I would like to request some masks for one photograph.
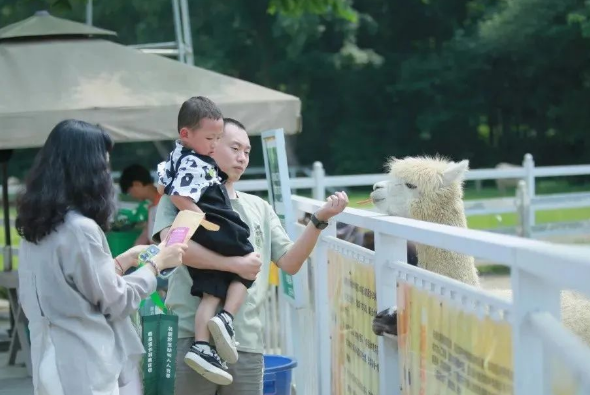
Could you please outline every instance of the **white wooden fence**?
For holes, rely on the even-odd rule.
[[[393,217],[388,217],[372,212],[349,208],[337,217],[337,221],[375,231],[375,252],[337,239],[334,224],[324,231],[313,254],[311,263],[303,268],[313,280],[310,306],[296,311],[282,300],[283,313],[281,325],[284,338],[291,339],[289,344],[281,344],[283,353],[294,355],[300,362],[295,374],[297,394],[333,395],[331,378],[330,295],[328,289],[328,269],[327,254],[330,249],[336,249],[374,267],[378,311],[396,305],[396,283],[402,280],[436,293],[441,297],[465,306],[474,306],[482,315],[504,310],[504,320],[508,321],[512,329],[514,380],[514,395],[553,395],[550,380],[550,353],[558,355],[580,386],[576,395],[590,394],[590,348],[560,324],[560,290],[575,290],[590,296],[590,249],[583,247],[570,247],[554,245],[538,241]],[[496,262],[510,267],[513,301],[509,302],[499,299],[484,291],[406,264],[406,240],[429,245]],[[391,338],[379,337],[378,345],[379,367],[379,386],[381,394],[398,394],[400,386],[397,343]],[[293,200],[297,212],[314,212],[322,205],[321,201],[295,196]],[[284,316],[289,316],[290,323],[283,322]]]
[[[589,192],[546,195],[538,195],[536,191],[536,179],[544,177],[563,177],[585,175],[590,175],[590,165],[548,166],[536,167],[531,153],[524,156],[522,167],[506,169],[479,169],[469,170],[466,175],[466,181],[473,181],[514,179],[524,181],[523,194],[512,197],[465,201],[465,208],[467,216],[495,214],[514,213],[519,214],[519,226],[507,228],[501,226],[492,231],[505,234],[514,234],[535,238],[541,238],[558,235],[583,234],[590,234],[590,220],[582,220],[570,222],[545,224],[538,225],[535,220],[535,213],[540,210],[552,210],[590,207],[590,187]],[[357,186],[371,186],[387,177],[383,174],[368,174],[337,176],[326,176],[325,171],[321,162],[315,162],[310,177],[301,177],[291,178],[291,188],[295,190],[300,189],[312,189],[312,198],[320,200],[325,199],[327,189]],[[236,185],[237,189],[243,191],[264,191],[268,188],[266,179],[239,181]]]
[[[582,220],[561,223],[539,224],[535,221],[535,213],[540,210],[570,209],[590,206],[590,192],[546,195],[538,195],[536,189],[536,179],[543,177],[563,177],[585,175],[590,175],[590,165],[546,166],[536,167],[532,155],[526,154],[523,160],[522,167],[506,169],[479,169],[469,170],[466,175],[466,181],[514,179],[525,181],[519,196],[465,201],[465,209],[468,216],[513,213],[519,214],[519,226],[507,228],[502,226],[490,231],[505,234],[515,234],[535,238],[542,238],[555,235],[590,234],[590,220]],[[292,190],[311,189],[313,199],[323,200],[326,196],[326,191],[338,188],[358,186],[371,186],[387,177],[383,174],[369,174],[334,176],[327,176],[321,162],[314,162],[311,172],[303,167],[291,167],[291,186]],[[267,179],[241,180],[236,185],[237,189],[245,192],[266,191],[268,187]],[[263,174],[263,168],[252,167],[247,173],[253,175]],[[309,177],[292,177],[298,173],[309,174]],[[16,193],[20,187],[14,185],[9,193]],[[121,172],[113,172],[113,179],[118,180]]]
[[[506,169],[473,169],[468,171],[466,175],[466,181],[474,181],[508,179],[523,179],[529,187],[530,197],[536,196],[535,182],[536,178],[545,177],[559,177],[585,175],[590,175],[590,164],[559,166],[535,166],[532,154],[525,154],[522,167]],[[314,198],[320,200],[325,197],[327,188],[361,186],[371,186],[385,178],[384,173],[374,174],[365,174],[334,176],[327,176],[321,162],[317,161],[313,165],[310,177],[297,177],[291,178],[291,189],[312,189]],[[239,181],[236,185],[237,189],[245,192],[252,191],[264,191],[268,188],[266,179]]]

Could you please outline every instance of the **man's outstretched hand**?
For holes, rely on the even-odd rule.
[[[349,203],[348,197],[346,193],[342,191],[343,192],[337,192],[326,199],[326,202],[315,214],[319,221],[327,221],[336,215],[341,213],[345,209]]]

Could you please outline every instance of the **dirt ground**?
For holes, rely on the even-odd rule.
[[[480,281],[484,289],[510,289],[510,274],[487,274],[480,276]],[[543,240],[548,242],[567,245],[588,246],[589,250],[589,257],[590,255],[590,235],[576,235],[572,236],[565,236],[553,237],[549,239]],[[481,261],[477,264],[495,264],[492,262],[483,262]]]

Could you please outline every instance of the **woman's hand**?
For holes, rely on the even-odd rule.
[[[140,254],[149,248],[149,245],[136,245],[125,252],[125,254],[129,254],[131,262],[132,262],[131,266],[136,267],[138,266],[138,258],[139,254]]]
[[[115,258],[117,272],[122,271],[121,275],[123,275],[129,268],[133,267],[137,267],[138,263],[138,256],[150,246],[147,245],[138,245],[133,247],[121,254]]]
[[[153,258],[153,262],[157,265],[159,271],[167,269],[174,268],[182,264],[182,259],[185,252],[187,248],[187,244],[174,244],[169,246],[165,246],[163,242],[159,247],[161,251]]]

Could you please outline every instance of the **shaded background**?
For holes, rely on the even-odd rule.
[[[438,153],[456,159],[470,159],[472,168],[493,166],[499,162],[520,163],[525,152],[533,153],[537,165],[590,163],[590,5],[576,0],[468,0],[353,0],[312,0],[293,2],[274,0],[200,0],[189,2],[196,65],[296,95],[302,99],[303,133],[288,141],[293,151],[289,164],[309,165],[315,160],[322,160],[328,174],[374,173],[382,171],[386,157]],[[172,8],[169,0],[94,0],[94,25],[116,31],[122,45],[174,40]],[[55,16],[85,21],[85,0],[0,0],[0,27],[24,19],[40,9],[47,9]],[[118,144],[112,159],[114,171],[136,161],[153,169],[160,158],[151,143]],[[11,174],[21,178],[30,165],[35,150],[18,150],[10,166]],[[260,143],[255,138],[252,165],[262,165]]]

